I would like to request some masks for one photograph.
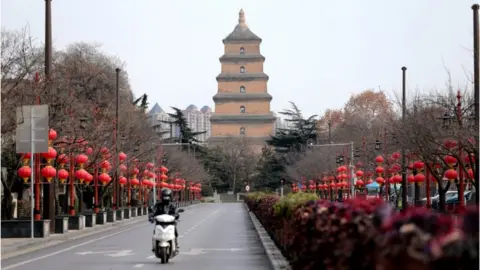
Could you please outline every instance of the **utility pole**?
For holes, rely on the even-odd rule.
[[[402,191],[402,211],[406,210],[408,206],[407,197],[407,177],[406,173],[407,169],[406,160],[406,150],[404,146],[402,146],[401,153],[401,159],[402,177],[402,181],[401,185]],[[405,126],[406,116],[406,72],[407,68],[406,67],[402,67],[402,118],[402,122]]]
[[[46,83],[47,90],[54,90],[51,88],[51,84],[52,54],[52,33],[51,10],[51,0],[45,0],[45,51],[44,49],[45,57],[45,64],[44,68]],[[45,207],[44,212],[44,219],[50,219],[50,232],[53,233],[55,232],[55,185],[52,183],[44,184],[45,189],[44,200],[49,207]],[[35,158],[39,163],[40,157],[39,153]],[[54,95],[54,93],[50,93],[50,91],[46,91],[51,94]],[[41,196],[38,193],[37,196]],[[40,172],[36,172],[37,174]]]
[[[474,126],[477,133],[479,130],[479,123],[480,119],[479,112],[479,98],[480,94],[479,91],[480,85],[479,72],[480,72],[479,61],[479,15],[478,17],[479,5],[475,3],[472,7],[473,13],[473,34],[474,64],[474,94],[475,126]],[[479,180],[479,170],[480,164],[478,156],[475,156],[475,171],[474,177],[477,184]],[[478,132],[477,134],[477,138],[475,141],[475,149],[479,150]],[[478,190],[475,196],[477,206],[479,202]]]
[[[114,186],[116,195],[116,200],[114,203],[116,206],[116,208],[120,208],[121,204],[121,192],[119,180],[120,171],[119,170],[120,161],[119,156],[120,149],[119,148],[119,109],[120,105],[119,92],[119,80],[120,68],[116,68],[116,100],[115,123],[115,151],[116,155],[115,178]]]

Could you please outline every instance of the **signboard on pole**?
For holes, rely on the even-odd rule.
[[[34,149],[33,153],[43,153],[48,152],[49,112],[48,105],[42,105],[28,106],[26,105],[21,107],[17,107],[16,117],[17,115],[16,142],[16,153],[32,153],[32,144]]]
[[[245,188],[246,192],[249,192],[250,190],[250,189],[249,185],[246,185]]]

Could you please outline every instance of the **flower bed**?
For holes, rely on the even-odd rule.
[[[357,269],[478,269],[478,209],[467,210],[462,216],[462,221],[455,224],[451,218],[422,208],[411,208],[405,213],[397,213],[381,200],[367,200],[359,199],[349,200],[342,203],[319,200],[314,194],[304,193],[290,194],[282,198],[272,194],[255,193],[248,196],[245,201],[250,210],[254,213],[292,265],[292,269]]]

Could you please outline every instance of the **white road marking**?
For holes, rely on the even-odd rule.
[[[132,267],[134,268],[139,268],[143,267],[144,264],[137,264]]]
[[[155,255],[152,255],[146,258],[147,259],[154,259],[155,257]]]
[[[137,226],[114,233],[94,239],[75,245],[69,247],[64,249],[53,252],[52,253],[37,257],[30,259],[11,265],[4,267],[2,265],[2,269],[7,270],[16,268],[23,265],[29,264],[36,261],[54,256],[68,251],[83,246],[114,236],[125,232],[130,231],[139,227],[145,226],[147,225],[143,224],[138,226]]]

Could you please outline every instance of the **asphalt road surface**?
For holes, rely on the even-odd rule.
[[[86,270],[104,270],[111,269],[115,270],[138,269],[147,270],[160,268],[175,270],[182,269],[207,270],[238,270],[266,270],[271,269],[270,265],[244,206],[238,202],[228,204],[203,204],[186,209],[181,215],[178,227],[180,236],[179,243],[181,253],[165,265],[160,264],[160,260],[155,257],[151,251],[151,238],[153,231],[153,225],[149,223],[145,216],[145,223],[129,228],[116,231],[111,231],[104,235],[99,235],[76,240],[1,261],[2,270],[14,269],[19,270],[45,269]]]

